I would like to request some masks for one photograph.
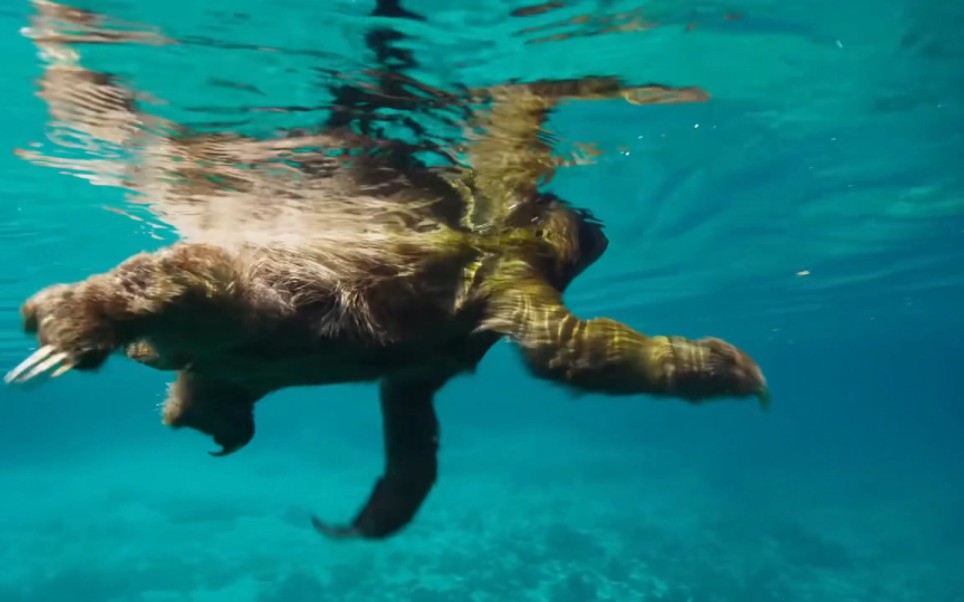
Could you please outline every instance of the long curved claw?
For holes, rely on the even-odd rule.
[[[434,482],[434,469],[424,480],[402,480],[382,477],[378,479],[367,501],[350,523],[343,525],[333,525],[322,521],[314,515],[311,519],[312,525],[317,532],[325,536],[337,539],[359,538],[369,540],[384,540],[394,535],[410,523]]]
[[[313,528],[320,534],[333,539],[347,539],[360,538],[364,535],[355,527],[351,526],[336,526],[323,522],[315,516],[311,516],[311,521]]]
[[[23,384],[54,368],[57,368],[51,373],[50,378],[55,378],[69,371],[74,365],[69,361],[69,354],[58,351],[54,346],[46,345],[40,348],[4,376],[5,384]]]
[[[759,403],[760,410],[766,413],[770,411],[772,403],[771,396],[768,388],[764,387],[761,391],[757,393],[757,396]]]
[[[675,88],[655,84],[653,85],[640,86],[624,89],[619,93],[629,104],[638,105],[704,102],[709,99],[709,93],[697,87]]]
[[[224,457],[230,455],[242,447],[240,446],[222,446],[221,450],[215,451],[208,451],[209,455],[216,457]]]
[[[434,485],[437,475],[438,423],[433,404],[436,384],[388,380],[381,384],[381,401],[386,460],[386,473],[377,479],[367,501],[348,524],[331,525],[312,515],[311,524],[320,535],[335,539],[347,539],[384,540],[394,535],[411,522]]]

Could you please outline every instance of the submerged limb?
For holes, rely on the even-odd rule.
[[[369,499],[349,525],[330,525],[312,516],[312,524],[319,533],[336,538],[382,539],[394,534],[411,521],[434,485],[437,475],[437,455],[439,436],[439,428],[433,404],[435,385],[389,379],[381,385],[381,401],[385,456],[384,474],[377,480]]]
[[[507,335],[521,347],[528,367],[538,377],[562,383],[579,390],[612,395],[645,394],[674,397],[694,402],[716,398],[756,396],[765,408],[769,400],[766,381],[758,365],[746,354],[729,343],[716,338],[689,339],[675,336],[647,336],[619,322],[606,318],[580,319],[565,307],[558,291],[521,266],[507,277],[492,279],[489,313],[483,327]]]
[[[100,367],[112,352],[144,339],[193,354],[230,343],[244,331],[241,326],[246,318],[244,299],[245,291],[240,284],[240,275],[232,257],[222,250],[208,245],[176,244],[160,251],[135,255],[108,272],[92,276],[76,284],[50,286],[28,299],[21,308],[24,331],[35,334],[41,348],[7,376],[7,381],[26,382],[51,369],[58,375],[70,369],[94,370]]]
[[[189,427],[211,436],[220,447],[221,451],[209,452],[212,456],[226,456],[240,449],[253,438],[255,431],[253,411],[254,404],[263,396],[263,392],[249,389],[213,376],[183,370],[171,386],[163,410],[163,424],[176,428]]]

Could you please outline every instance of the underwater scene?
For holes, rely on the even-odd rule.
[[[571,0],[65,0],[5,0],[0,7],[3,202],[0,211],[0,527],[0,602],[490,602],[964,602],[964,276],[964,3],[932,0]]]

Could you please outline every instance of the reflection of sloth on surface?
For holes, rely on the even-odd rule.
[[[409,522],[435,482],[438,433],[432,397],[454,375],[472,371],[490,347],[503,336],[516,344],[532,374],[590,393],[667,395],[695,402],[720,397],[767,396],[766,383],[754,360],[722,340],[645,335],[607,318],[579,319],[564,306],[561,295],[573,278],[598,259],[608,245],[598,222],[536,186],[560,164],[538,134],[549,110],[561,99],[623,97],[643,103],[695,100],[697,92],[656,87],[623,89],[616,80],[598,78],[500,87],[483,92],[490,108],[473,116],[484,134],[473,136],[466,153],[471,168],[430,168],[420,163],[404,145],[342,132],[260,141],[227,134],[196,135],[138,112],[131,92],[107,76],[84,69],[76,60],[76,50],[42,27],[45,14],[88,25],[96,16],[43,2],[35,41],[46,53],[70,57],[47,65],[40,90],[53,118],[99,144],[140,148],[137,162],[90,160],[90,170],[136,192],[160,218],[178,228],[185,241],[154,252],[135,255],[111,270],[74,284],[49,286],[22,305],[25,330],[35,334],[42,347],[7,376],[9,382],[24,382],[46,373],[98,369],[115,350],[156,369],[178,371],[162,414],[166,425],[193,428],[212,436],[226,455],[247,444],[254,434],[253,404],[284,387],[379,381],[387,466],[365,506],[349,527],[333,527],[314,519],[317,530],[329,535],[376,538],[390,535]],[[299,167],[281,162],[286,150],[322,145],[365,151],[329,156],[319,153],[298,154]],[[57,159],[29,155],[36,162],[66,166]]]

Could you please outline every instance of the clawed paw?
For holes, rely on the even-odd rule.
[[[354,526],[338,525],[333,525],[322,521],[315,516],[311,516],[311,524],[316,532],[326,537],[333,539],[351,539],[362,538],[363,534]]]
[[[769,393],[766,379],[757,363],[747,354],[738,348],[727,342],[716,338],[706,338],[697,342],[710,351],[708,365],[711,377],[725,393],[737,396],[756,396],[765,409],[769,403]]]
[[[716,338],[705,338],[674,344],[674,355],[676,362],[674,373],[674,392],[682,397],[696,402],[720,397],[756,397],[764,409],[768,409],[770,398],[767,382],[759,366],[749,355],[731,344]]]
[[[225,457],[230,455],[234,453],[243,447],[243,444],[237,444],[233,445],[222,445],[220,450],[213,451],[209,451],[208,454],[213,457]]]
[[[45,345],[33,353],[5,376],[3,381],[7,384],[23,384],[53,369],[50,373],[50,379],[55,378],[65,373],[74,367],[69,354],[58,350],[54,346]]]
[[[92,308],[92,303],[73,286],[55,285],[38,293],[25,302],[22,308],[24,332],[35,333],[40,347],[5,376],[4,382],[8,384],[21,384],[32,381],[45,374],[54,379],[73,369],[88,370],[97,368],[104,362],[114,346],[112,331]]]

